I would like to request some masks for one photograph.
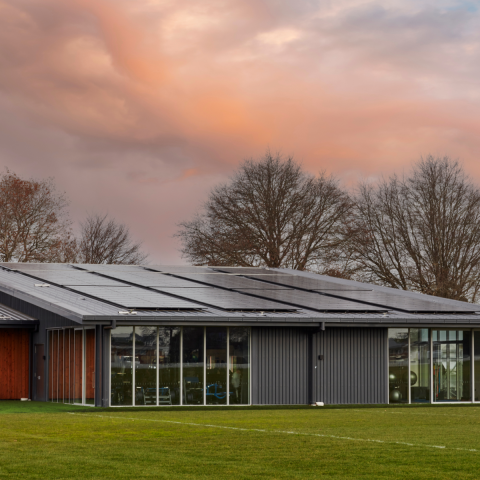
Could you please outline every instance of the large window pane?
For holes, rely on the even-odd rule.
[[[157,327],[140,326],[135,328],[135,405],[156,405],[156,381],[157,373],[156,369],[157,345]]]
[[[250,329],[247,327],[231,327],[229,331],[229,355],[230,359],[229,370],[229,385],[230,391],[229,398],[230,404],[249,404],[250,368],[249,345],[249,335]]]
[[[474,335],[474,367],[475,383],[474,381],[475,388],[474,401],[480,401],[480,332],[475,330]]]
[[[433,338],[433,374],[434,402],[471,401],[471,331],[463,331],[435,330],[432,332]]]
[[[75,351],[74,356],[74,403],[83,403],[83,330],[74,330],[74,347]]]
[[[204,356],[204,327],[184,327],[183,332],[183,400],[184,405],[190,404],[194,405],[203,404]]]
[[[53,368],[54,360],[53,337],[53,331],[47,331],[48,339],[48,396],[48,400],[53,401],[54,397],[53,396],[55,380],[54,379],[54,372]]]
[[[64,330],[64,403],[70,403],[71,401],[70,391],[71,385],[70,362],[70,329]]]
[[[132,383],[133,361],[133,327],[118,327],[112,330],[111,337],[111,406],[121,405],[132,406]]]
[[[95,329],[86,329],[85,332],[85,403],[94,405],[95,401]]]
[[[177,327],[159,327],[159,384],[158,389],[159,405],[180,405],[180,352],[181,328]]]
[[[411,403],[430,402],[430,349],[428,329],[418,329],[412,328],[410,331],[410,367]]]
[[[58,331],[59,339],[59,344],[58,355],[59,359],[58,364],[58,402],[64,402],[64,343],[64,330]]]
[[[388,329],[389,360],[389,397],[390,403],[408,403],[408,328],[401,328],[399,329]]]
[[[75,361],[74,334],[74,330],[70,328],[69,341],[69,346],[70,352],[69,356],[70,362],[70,376],[69,380],[70,386],[69,391],[70,403],[74,403],[74,384],[75,374],[74,369]]]
[[[206,327],[206,404],[226,404],[227,386],[227,327]]]

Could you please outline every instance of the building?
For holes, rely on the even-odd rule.
[[[358,404],[471,402],[480,401],[480,306],[308,273],[283,269],[167,266],[134,266],[2,263],[0,267],[0,399],[31,398],[35,400],[100,406],[308,404],[319,401],[329,404]]]

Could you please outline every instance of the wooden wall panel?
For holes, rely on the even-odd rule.
[[[30,334],[29,330],[19,329],[0,329],[0,400],[10,400],[23,398],[27,398],[29,394],[29,388],[28,384],[29,376],[29,338]]]

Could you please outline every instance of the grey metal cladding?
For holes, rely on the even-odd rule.
[[[70,288],[75,291],[89,295],[100,300],[104,300],[126,308],[174,309],[201,309],[202,306],[187,299],[181,299],[162,294],[162,293],[131,286],[112,287],[94,286],[75,286]]]
[[[126,282],[149,287],[161,287],[184,288],[200,288],[204,287],[202,284],[196,283],[187,279],[178,278],[173,276],[158,272],[141,271],[141,272],[112,271],[105,274],[116,279]]]
[[[355,312],[379,312],[386,311],[386,308],[377,307],[346,300],[329,297],[315,292],[307,292],[299,290],[247,290],[243,289],[242,292],[250,293],[279,302],[283,301],[289,303],[299,306],[299,308],[311,308],[321,311],[342,312],[346,312],[350,311]]]
[[[306,329],[284,328],[269,328],[253,327],[252,332],[251,355],[252,397],[252,403],[261,405],[304,404],[308,404],[308,336]]]
[[[190,288],[186,289],[180,288],[174,288],[152,287],[156,290],[167,293],[178,295],[216,307],[228,310],[239,310],[246,311],[250,310],[261,311],[267,311],[271,310],[282,311],[297,310],[297,308],[278,303],[263,299],[256,298],[236,292],[220,289],[212,287],[208,288]]]
[[[387,328],[328,328],[314,335],[314,365],[318,367],[313,369],[315,375],[313,389],[315,393],[314,401],[322,401],[326,404],[383,404],[388,403],[388,388]],[[318,355],[323,355],[323,360],[318,360]]]
[[[255,275],[253,278],[260,280],[271,282],[288,287],[314,291],[326,291],[333,290],[337,291],[350,290],[361,290],[368,291],[368,288],[353,287],[347,286],[343,286],[324,280],[317,280],[294,275],[280,274],[271,273],[267,275]]]
[[[410,312],[472,312],[479,311],[479,307],[465,302],[458,302],[460,305],[446,305],[429,299],[429,296],[414,298],[410,298],[400,297],[392,293],[388,293],[372,291],[361,292],[347,291],[337,294],[344,298],[373,303],[386,306],[390,308],[400,309]]]
[[[279,285],[275,285],[239,276],[228,274],[212,273],[214,274],[195,274],[179,273],[178,275],[183,278],[198,282],[202,282],[211,285],[231,289],[261,289],[270,290],[275,289],[280,290],[288,289],[292,288]]]
[[[6,305],[0,303],[0,323],[10,321],[14,322],[17,321],[26,321],[35,322],[36,319],[26,314],[12,308]]]

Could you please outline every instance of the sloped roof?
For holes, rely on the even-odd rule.
[[[171,266],[159,265],[139,266],[64,264],[0,263],[0,291],[61,315],[79,323],[101,323],[117,320],[122,323],[170,322],[178,324],[183,322],[205,324],[212,323],[270,325],[317,325],[321,322],[350,325],[431,324],[473,325],[480,324],[480,306],[472,304],[304,272],[282,269]]]

